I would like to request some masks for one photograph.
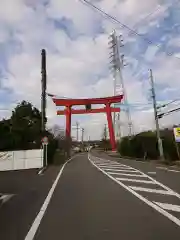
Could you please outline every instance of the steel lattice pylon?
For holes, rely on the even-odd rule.
[[[124,98],[122,104],[124,104],[126,110],[125,110],[127,118],[128,128],[128,135],[131,136],[132,136],[133,132],[132,127],[133,129],[130,111],[128,103],[126,89],[124,83],[122,74],[122,70],[125,65],[124,64],[124,55],[121,55],[120,57],[120,53],[119,48],[123,46],[122,41],[122,36],[117,37],[115,29],[111,35],[110,34],[110,39],[109,43],[111,51],[110,55],[111,61],[111,69],[113,70],[114,90],[114,96],[118,95],[119,94],[123,94],[124,96]],[[121,135],[120,124],[120,115],[114,114],[114,128],[116,133],[116,137],[119,139]]]

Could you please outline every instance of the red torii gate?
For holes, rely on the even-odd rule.
[[[116,148],[116,144],[113,126],[111,113],[118,112],[120,112],[120,108],[116,108],[110,106],[114,103],[119,103],[123,100],[123,95],[119,95],[117,96],[108,97],[102,98],[80,99],[58,99],[53,97],[53,101],[56,105],[57,106],[63,106],[66,108],[63,110],[59,110],[57,111],[57,115],[65,115],[66,117],[66,137],[70,137],[71,135],[71,114],[77,114],[106,113],[107,115],[108,126],[111,145],[113,152]],[[96,109],[72,109],[72,106],[79,105],[81,105],[88,106],[93,104],[104,104],[105,106],[104,108]]]

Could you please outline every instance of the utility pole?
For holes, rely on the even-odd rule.
[[[79,135],[78,137],[79,133],[79,124],[80,123],[76,122],[76,132],[77,130],[76,135],[77,133],[76,139],[77,137],[77,143],[79,140]]]
[[[41,56],[41,73],[42,77],[41,82],[42,86],[41,101],[41,129],[42,137],[45,137],[46,123],[46,89],[47,85],[46,68],[46,53],[45,49],[42,49]],[[47,163],[47,145],[43,145],[43,166],[46,167]]]
[[[160,135],[160,131],[158,117],[157,108],[156,97],[154,85],[154,82],[152,70],[150,68],[150,73],[151,87],[152,95],[153,103],[154,113],[156,128],[157,135],[158,145],[160,157],[163,161],[164,159],[164,154],[163,150],[162,141]]]
[[[84,137],[84,128],[82,128],[82,143],[83,145]]]
[[[104,139],[107,140],[107,124],[105,124],[104,131]]]
[[[41,62],[41,71],[42,79],[41,81],[42,85],[41,102],[41,112],[42,116],[41,121],[41,128],[43,136],[45,134],[46,118],[46,88],[47,84],[46,69],[46,53],[45,49],[42,49],[42,54],[41,52],[42,57]]]
[[[120,117],[120,113],[118,113],[117,122],[117,127],[118,125],[117,129],[118,127],[117,132],[117,140],[119,140],[120,142],[121,136],[121,128]]]

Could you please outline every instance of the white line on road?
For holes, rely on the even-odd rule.
[[[106,166],[112,166],[113,167],[122,166],[124,165],[116,164],[96,164],[101,167]]]
[[[135,191],[140,191],[144,192],[155,193],[167,195],[174,195],[174,193],[170,191],[164,190],[160,190],[147,188],[132,186],[127,186],[130,188],[134,190]]]
[[[134,182],[139,183],[152,184],[156,184],[152,181],[150,181],[148,180],[149,181],[143,180],[133,179],[123,178],[117,178],[115,179],[119,181],[123,181]]]
[[[155,167],[158,169],[167,170],[167,168],[165,167]]]
[[[130,192],[135,196],[144,202],[148,205],[150,206],[169,219],[173,222],[177,224],[179,227],[180,225],[180,220],[169,213],[163,209],[159,207],[159,206],[145,198],[138,193],[136,192],[132,189],[127,186],[123,183],[119,181],[100,168],[91,161],[89,154],[88,157],[89,160],[92,164],[94,166],[100,171],[110,178],[125,189]]]
[[[39,226],[44,215],[47,208],[49,204],[55,189],[59,180],[66,165],[66,164],[74,158],[78,156],[77,155],[73,157],[66,162],[62,167],[59,172],[59,173],[50,190],[41,208],[32,225],[30,229],[25,238],[25,240],[33,240]]]
[[[166,170],[170,172],[180,173],[180,171],[174,170]]]
[[[133,169],[131,167],[117,166],[110,166],[112,165],[106,166],[99,166],[98,164],[99,167],[106,168],[106,167],[114,169],[121,169],[128,170]]]
[[[155,168],[165,170],[171,172],[180,173],[180,171],[166,168],[167,167],[157,167]]]
[[[111,172],[107,171],[108,174],[113,175],[118,175],[125,176],[138,177],[147,177],[145,176],[141,174],[142,175],[138,174],[131,174],[123,173],[115,172]]]
[[[95,161],[96,164],[102,164],[102,162],[103,161]],[[106,164],[112,163],[109,161],[104,161],[103,163]]]
[[[139,170],[138,171],[138,172],[145,175],[146,177],[147,175],[147,178],[151,180],[156,184],[159,186],[160,186],[165,189],[169,191],[171,191],[175,194],[173,195],[180,199],[180,194],[174,191],[170,188],[159,182],[153,178]],[[136,170],[138,169],[132,168],[130,169]],[[126,166],[125,164],[124,166]]]
[[[108,169],[104,168],[102,168],[106,171],[122,172],[133,173],[137,173],[140,171],[132,169],[126,169],[128,170],[124,169],[118,169],[106,168]]]
[[[180,206],[178,205],[163,203],[157,202],[153,202],[156,204],[160,207],[166,210],[178,212],[180,212]]]
[[[2,194],[4,195],[0,196],[0,200],[1,200],[3,204],[7,202],[9,200],[15,195],[13,194]]]

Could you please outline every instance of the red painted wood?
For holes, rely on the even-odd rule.
[[[123,100],[123,95],[120,95],[116,96],[102,98],[98,98],[84,99],[61,99],[53,98],[53,102],[57,105],[55,106],[68,106],[79,105],[96,104],[117,103],[121,102],[122,98]]]
[[[100,113],[106,113],[107,109],[106,111],[106,108],[102,108],[98,109],[92,109],[88,110],[84,109],[71,109],[71,114],[85,114]],[[57,115],[66,115],[67,111],[68,110],[59,110],[58,112],[57,110]],[[115,108],[111,107],[110,109],[112,113],[116,112],[120,112],[120,108]]]
[[[106,107],[107,118],[109,131],[109,135],[112,149],[112,151],[115,151],[116,149],[116,144],[114,132],[112,119],[111,110],[110,104],[107,104]]]
[[[71,134],[71,107],[66,107],[66,137],[70,138]]]
[[[109,130],[110,139],[112,148],[112,150],[116,150],[116,145],[114,132],[112,120],[112,114],[110,113],[116,112],[120,112],[120,108],[115,108],[111,107],[112,102],[113,103],[119,103],[123,100],[123,95],[120,95],[116,96],[102,98],[82,99],[61,99],[53,98],[53,102],[58,106],[64,106],[67,108],[64,110],[57,111],[57,115],[66,115],[66,135],[67,137],[71,136],[71,114],[76,114],[101,113],[105,113],[107,114],[107,118]],[[103,108],[97,109],[88,109],[90,110],[82,109],[71,109],[72,106],[77,105],[87,105],[89,104],[103,104],[107,107]]]

